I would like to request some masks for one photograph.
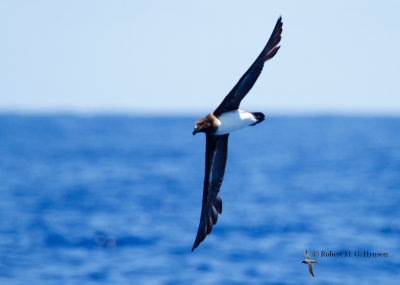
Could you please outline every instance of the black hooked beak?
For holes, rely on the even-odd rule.
[[[197,127],[195,127],[192,133],[194,135],[199,132]]]

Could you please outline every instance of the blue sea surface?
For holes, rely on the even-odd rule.
[[[28,115],[3,115],[0,120],[0,284],[297,284],[400,284],[400,118],[314,117],[268,117],[262,124],[235,132],[229,138],[227,169],[220,193],[223,203],[223,212],[212,232],[192,254],[191,250],[196,234],[201,210],[205,140],[203,133],[192,137],[194,117],[163,117]],[[315,278],[311,277],[305,264],[301,264],[306,248],[320,263],[314,265]],[[339,252],[345,250],[361,253],[358,257],[321,257],[321,251]],[[386,257],[363,257],[364,252],[387,253]]]

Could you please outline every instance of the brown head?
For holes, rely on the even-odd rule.
[[[193,135],[194,135],[199,132],[209,133],[210,132],[214,130],[217,125],[216,121],[219,120],[212,114],[210,114],[205,117],[195,122],[195,127],[193,131]]]

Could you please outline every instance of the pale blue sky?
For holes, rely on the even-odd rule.
[[[28,1],[2,0],[0,4],[0,111],[56,112],[122,112],[203,113],[214,109],[255,59],[265,44],[280,14],[283,18],[283,39],[277,56],[267,63],[263,72],[241,107],[250,111],[261,111],[267,113],[347,113],[400,114],[400,1],[206,1]]]

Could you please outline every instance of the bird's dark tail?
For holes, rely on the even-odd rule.
[[[252,114],[255,118],[257,120],[254,124],[250,125],[253,126],[261,122],[265,119],[265,115],[263,113],[259,112],[252,112]]]

